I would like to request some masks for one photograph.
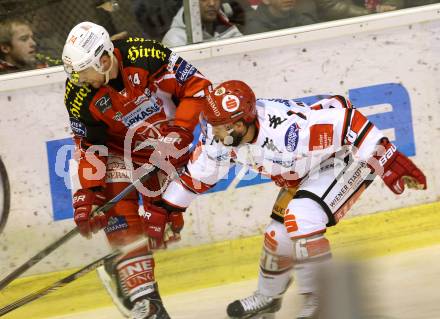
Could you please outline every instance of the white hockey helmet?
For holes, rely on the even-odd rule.
[[[75,26],[68,35],[63,51],[62,56],[65,71],[66,71],[73,83],[78,82],[79,80],[78,72],[82,71],[92,66],[97,71],[104,74],[105,73],[101,66],[100,59],[103,53],[106,52],[111,55],[113,54],[114,46],[107,31],[101,26],[91,22],[82,22]]]

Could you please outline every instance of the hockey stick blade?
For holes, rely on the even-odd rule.
[[[7,305],[0,309],[0,317],[20,307],[25,305],[50,293],[82,277],[88,273],[94,270],[103,265],[107,262],[127,253],[148,243],[147,239],[143,238],[133,243],[116,250],[109,254],[91,263],[72,274],[48,286],[28,295],[17,300]]]
[[[8,284],[17,278],[34,265],[50,254],[52,252],[75,236],[80,232],[76,226],[75,228],[70,231],[53,243],[48,246],[23,264],[17,268],[0,281],[0,291],[4,289]],[[115,204],[125,197],[134,190],[135,190],[138,185],[144,182],[154,174],[158,169],[154,167],[153,169],[148,171],[138,179],[134,182],[128,186],[117,195],[113,198],[100,207],[93,212],[99,211],[106,212],[112,208]]]

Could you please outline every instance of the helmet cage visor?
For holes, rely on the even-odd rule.
[[[101,55],[93,58],[91,62],[88,60],[84,62],[76,64],[76,67],[69,63],[64,62],[64,70],[67,76],[72,83],[73,84],[78,86],[82,86],[86,83],[81,79],[80,72],[84,71],[91,67],[98,72],[102,74],[105,74],[103,67],[100,61],[101,56],[107,51],[103,51]],[[108,52],[109,56],[113,59],[113,52]]]

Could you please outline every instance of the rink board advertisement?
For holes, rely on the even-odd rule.
[[[425,192],[408,192],[397,198],[379,180],[375,181],[352,210],[350,215],[370,214],[375,212],[435,201],[439,196],[435,174],[440,168],[434,154],[440,154],[440,146],[436,141],[440,139],[440,86],[439,82],[440,54],[440,20],[390,28],[379,31],[367,32],[258,50],[250,52],[225,55],[192,61],[199,70],[215,83],[230,79],[240,79],[250,83],[259,98],[294,98],[309,103],[329,94],[345,95],[398,146],[401,151],[412,158],[427,173],[429,189]],[[63,104],[64,82],[58,82],[45,85],[0,93],[0,104],[5,111],[0,119],[0,155],[8,172],[11,189],[11,207],[7,224],[0,237],[0,273],[4,274],[73,228],[71,201],[71,175],[69,171],[73,150],[67,113]],[[259,175],[248,174],[241,180],[236,179],[237,169],[232,169],[227,179],[222,180],[210,193],[199,197],[187,211],[182,241],[177,246],[188,246],[260,234],[269,220],[270,212],[278,191],[275,185]],[[108,249],[102,234],[96,240],[90,241],[77,237],[33,268],[29,273],[44,272],[82,265],[104,254]]]

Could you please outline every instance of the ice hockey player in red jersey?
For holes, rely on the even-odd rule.
[[[68,36],[63,51],[62,58],[68,77],[66,82],[65,101],[76,146],[76,156],[79,166],[78,173],[81,186],[73,194],[74,220],[83,236],[87,237],[103,228],[111,245],[116,247],[134,242],[146,234],[150,239],[150,244],[128,254],[107,270],[114,275],[118,283],[118,292],[125,310],[129,309],[131,318],[140,319],[150,318],[163,319],[169,318],[159,295],[154,275],[154,262],[151,250],[164,247],[167,240],[177,239],[184,223],[180,207],[174,207],[161,200],[160,194],[164,181],[189,159],[189,146],[193,139],[192,131],[197,123],[202,105],[204,92],[210,83],[195,67],[158,42],[141,38],[133,38],[112,42],[107,31],[101,26],[88,22],[83,22],[74,27]],[[161,208],[153,217],[140,219],[138,202],[139,192],[135,191],[119,202],[107,214],[99,213],[91,215],[92,210],[115,196],[135,179],[133,175],[144,163],[151,163],[161,170],[143,185],[147,191],[140,193],[147,216],[152,201]]]
[[[325,236],[326,228],[337,224],[375,177],[380,176],[386,185],[396,194],[401,194],[406,186],[417,189],[426,189],[427,185],[425,175],[383,135],[380,130],[340,95],[322,100],[311,106],[292,100],[270,99],[256,99],[251,87],[240,81],[228,81],[205,93],[207,101],[201,116],[207,121],[205,132],[179,180],[173,181],[163,195],[164,201],[183,208],[188,207],[193,199],[216,184],[235,163],[249,166],[258,172],[271,178],[281,189],[271,215],[272,219],[266,228],[260,264],[258,288],[254,295],[232,302],[226,309],[231,318],[270,318],[280,309],[282,297],[290,282],[293,268],[299,293],[304,295],[304,304],[296,319],[316,319],[319,312],[319,303],[314,276],[316,267],[331,258],[330,244]]]

